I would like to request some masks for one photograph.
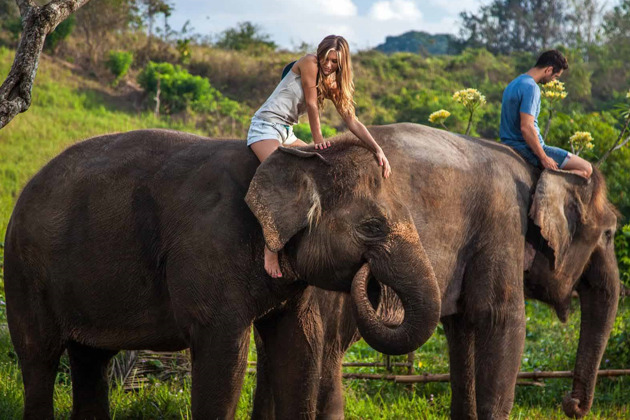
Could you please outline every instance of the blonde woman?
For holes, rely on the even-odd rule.
[[[295,137],[292,126],[297,123],[299,116],[307,112],[315,149],[324,149],[331,146],[330,141],[324,141],[321,131],[319,113],[325,99],[331,100],[349,129],[373,151],[378,162],[383,168],[383,175],[386,179],[391,173],[390,165],[380,146],[376,142],[366,128],[355,116],[353,101],[354,88],[350,54],[347,41],[341,36],[329,35],[319,44],[316,55],[308,54],[296,61],[268,99],[254,115],[248,133],[247,144],[262,162],[281,145],[286,146],[303,146],[307,144]],[[278,261],[278,255],[265,247],[265,269],[272,278],[282,277]]]

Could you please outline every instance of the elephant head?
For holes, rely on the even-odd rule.
[[[568,316],[572,291],[577,290],[581,305],[581,329],[572,390],[564,399],[563,406],[565,413],[571,417],[583,417],[591,407],[598,368],[616,315],[620,284],[613,240],[617,222],[616,210],[607,200],[604,180],[600,172],[595,170],[590,181],[569,173],[544,171],[538,181],[530,210],[530,217],[536,227],[532,242],[537,251],[532,264],[525,276],[525,290],[528,295],[546,302],[553,306],[561,320],[565,321]]]
[[[261,225],[266,244],[273,251],[282,250],[300,279],[320,288],[347,292],[351,290],[359,330],[364,339],[376,350],[390,354],[404,354],[416,349],[431,336],[437,325],[440,313],[440,293],[435,275],[421,243],[410,213],[398,197],[393,179],[384,180],[371,152],[352,141],[338,141],[332,148],[318,152],[281,148],[260,165],[250,185],[246,201]],[[399,325],[393,326],[378,317],[367,296],[367,280],[370,274],[377,280],[393,289],[400,299],[404,308],[404,319]]]

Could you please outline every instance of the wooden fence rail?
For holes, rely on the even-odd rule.
[[[385,380],[400,383],[418,383],[441,382],[450,382],[450,374],[433,374],[411,375],[374,374],[356,373],[343,373],[343,377],[349,379]],[[549,372],[520,372],[517,379],[527,379],[535,381],[548,378],[568,378],[573,377],[573,371],[553,371]],[[598,371],[598,377],[630,376],[630,369],[621,369],[617,370],[602,370]]]

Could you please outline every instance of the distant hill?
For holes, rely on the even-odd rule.
[[[421,31],[411,31],[398,36],[387,36],[385,43],[379,45],[374,49],[388,54],[396,52],[408,52],[419,53],[423,55],[457,55],[462,49],[461,43],[451,34],[438,34],[434,35]]]

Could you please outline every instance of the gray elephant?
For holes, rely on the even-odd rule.
[[[572,393],[563,400],[564,412],[571,417],[581,417],[588,412],[592,404],[597,371],[616,313],[620,285],[613,245],[617,213],[607,200],[604,179],[596,169],[590,183],[574,174],[535,170],[509,148],[494,142],[460,136],[418,125],[402,124],[369,128],[389,157],[395,171],[394,182],[401,201],[409,207],[438,280],[441,299],[441,317],[449,344],[452,396],[451,414],[453,418],[507,418],[513,403],[515,382],[520,363],[525,331],[524,296],[550,303],[562,321],[567,319],[572,291],[578,290],[582,311],[582,324]],[[278,369],[266,373],[265,368],[287,359],[295,360],[304,354],[311,359],[319,354],[320,370],[298,380],[306,399],[318,401],[319,416],[326,418],[343,418],[342,390],[339,370],[343,354],[356,334],[347,307],[333,312],[310,309],[331,305],[322,301],[328,299],[335,304],[349,303],[341,298],[321,295],[318,300],[302,301],[298,311],[292,306],[284,308],[283,319],[301,319],[301,323],[277,329],[272,342],[294,344],[273,347],[259,373],[271,385]],[[273,405],[267,401],[282,393],[282,388],[258,388],[255,408],[255,418],[269,418]],[[268,206],[277,212],[259,218],[270,243],[274,244],[275,217],[286,213],[293,202],[288,194],[284,203]],[[366,312],[373,313],[364,293],[368,270],[360,270],[352,286],[354,299]],[[285,161],[279,154],[260,168],[253,180],[252,186],[272,176]],[[341,226],[327,206],[322,206],[320,223],[345,236],[350,228]],[[348,151],[336,142],[334,148],[320,152],[325,160],[339,159],[338,155],[349,153],[358,161],[357,151]],[[368,324],[360,318],[358,324],[367,340],[381,329],[375,315]],[[322,342],[323,350],[312,351],[287,338],[301,333],[312,342]],[[335,192],[323,189],[313,191],[305,187],[304,197],[317,197],[318,202],[327,202]],[[296,389],[291,370],[284,370],[283,388]],[[386,223],[373,222],[375,232],[387,231]],[[396,349],[383,344],[382,351],[396,353]],[[316,201],[308,199],[302,206],[306,210]],[[305,325],[319,325],[318,329],[304,329]],[[340,314],[349,318],[341,321]]]
[[[328,289],[350,290],[354,276],[367,261],[375,277],[398,293],[405,309],[405,318],[399,326],[364,334],[372,346],[403,354],[418,347],[432,335],[441,314],[438,284],[400,190],[395,183],[384,180],[372,154],[351,142],[339,145],[325,161],[315,152],[276,153],[267,167],[278,169],[264,180],[265,171],[250,188],[250,182],[260,163],[241,141],[216,140],[165,130],[146,130],[95,137],[72,146],[42,168],[23,189],[9,222],[5,242],[5,291],[10,334],[22,371],[25,393],[24,418],[42,419],[53,417],[53,388],[59,356],[67,348],[73,386],[72,418],[108,418],[109,412],[106,365],[120,349],[178,350],[190,347],[192,360],[192,414],[197,419],[233,417],[245,371],[251,324],[303,291],[308,283]],[[281,263],[286,280],[270,279],[263,270],[263,236],[258,221],[243,200],[249,187],[248,202],[265,225],[266,240],[275,249],[284,247]],[[366,317],[360,328],[374,328],[373,315],[360,304],[358,317]],[[283,411],[297,419],[305,403],[293,400]]]

